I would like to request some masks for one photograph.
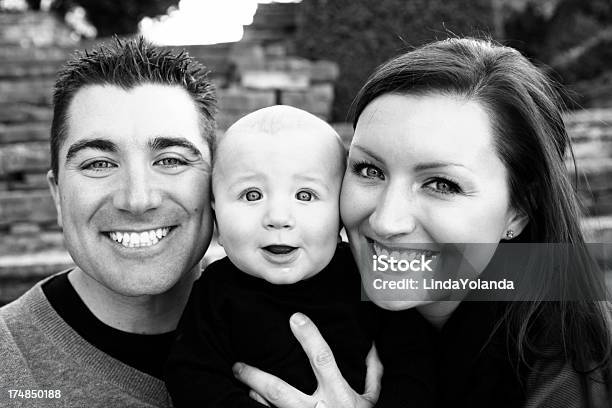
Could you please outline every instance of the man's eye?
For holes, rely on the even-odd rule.
[[[256,201],[261,199],[262,198],[262,194],[258,191],[254,190],[249,190],[251,191],[247,191],[244,196],[247,201]]]
[[[102,160],[99,160],[88,163],[83,168],[87,170],[91,170],[98,171],[116,167],[116,165],[108,161]]]
[[[177,158],[171,157],[167,157],[169,158],[163,158],[156,162],[160,164],[161,165],[167,167],[176,167],[185,164],[185,162],[184,161]]]
[[[313,199],[313,195],[311,192],[302,190],[302,191],[297,192],[296,197],[297,200],[302,201],[310,201]]]

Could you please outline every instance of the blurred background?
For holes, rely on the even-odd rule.
[[[573,140],[579,174],[578,187],[586,213],[582,223],[590,242],[612,243],[612,2],[608,0],[311,0],[284,2],[237,0],[0,0],[0,305],[14,299],[40,279],[70,266],[44,176],[49,168],[49,137],[52,87],[57,70],[76,49],[89,48],[115,34],[124,37],[141,34],[158,45],[185,49],[209,68],[220,99],[219,127],[221,132],[234,121],[252,110],[279,103],[301,107],[332,123],[348,145],[353,131],[346,122],[348,108],[354,95],[375,67],[390,57],[425,42],[454,35],[487,35],[522,52],[568,88],[566,123]],[[207,258],[219,256],[218,247],[212,246]]]

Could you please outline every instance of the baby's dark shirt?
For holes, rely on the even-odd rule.
[[[342,374],[352,388],[359,393],[363,393],[366,370],[365,359],[373,343],[375,328],[375,310],[371,303],[361,301],[361,286],[360,277],[347,244],[340,243],[330,263],[320,272],[314,276],[294,284],[276,285],[244,273],[234,266],[227,257],[211,264],[195,284],[179,326],[179,336],[167,363],[166,381],[174,403],[178,407],[207,406],[240,407],[261,405],[248,397],[248,389],[234,378],[231,369],[235,362],[244,362],[276,376],[305,393],[311,394],[316,390],[317,382],[305,353],[290,330],[289,319],[294,312],[304,313],[313,321],[330,346]]]

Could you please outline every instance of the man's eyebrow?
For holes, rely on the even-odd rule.
[[[156,137],[148,143],[151,150],[155,151],[160,150],[171,147],[180,147],[184,148],[188,150],[194,155],[200,157],[203,155],[198,148],[192,143],[185,138],[177,137]]]
[[[92,139],[86,139],[80,140],[76,142],[70,146],[66,155],[66,161],[70,161],[79,151],[86,149],[94,149],[107,152],[117,152],[118,148],[116,144],[110,141],[103,139],[97,138]]]

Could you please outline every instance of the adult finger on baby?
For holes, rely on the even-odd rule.
[[[249,394],[250,398],[266,406],[271,407],[270,405],[263,397],[253,390],[250,390]]]
[[[381,389],[381,382],[384,368],[381,362],[374,344],[373,344],[366,358],[366,371],[365,388],[363,396],[365,399],[375,404],[379,397]]]
[[[301,345],[307,355],[320,386],[325,387],[326,385],[335,384],[344,380],[337,366],[331,349],[322,336],[314,323],[308,317],[301,313],[294,313],[290,319],[290,326],[293,333]]]
[[[236,362],[232,368],[233,373],[236,379],[247,385],[247,386],[270,404],[279,408],[286,408],[305,407],[312,406],[312,397],[307,395],[296,389],[277,377],[241,362]]]

